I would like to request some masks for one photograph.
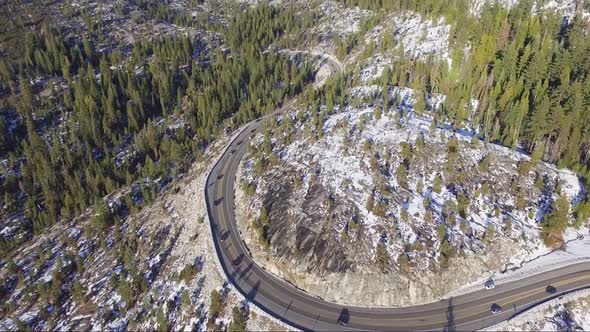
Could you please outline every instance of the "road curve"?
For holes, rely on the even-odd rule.
[[[590,263],[582,263],[532,276],[525,279],[498,285],[492,290],[481,289],[475,292],[423,305],[394,308],[377,308],[345,306],[326,301],[305,292],[272,274],[254,262],[241,236],[235,217],[234,188],[238,166],[247,149],[251,137],[261,130],[264,121],[259,119],[246,125],[228,146],[207,177],[205,192],[206,205],[214,244],[221,266],[229,282],[249,301],[273,317],[295,328],[306,330],[331,331],[352,330],[475,330],[490,326],[510,318],[540,303],[572,291],[590,287]],[[273,114],[292,111],[294,102],[290,102]],[[495,315],[490,312],[492,304],[499,304],[504,310]],[[551,294],[546,291],[548,285],[554,286],[557,291]],[[346,326],[337,325],[339,317],[348,322]]]

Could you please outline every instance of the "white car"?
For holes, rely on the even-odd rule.
[[[488,279],[490,280],[486,281],[484,285],[485,289],[489,290],[495,288],[495,285],[493,279]]]

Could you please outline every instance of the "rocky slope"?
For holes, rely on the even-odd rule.
[[[255,139],[238,178],[242,180],[239,207],[242,226],[255,255],[272,270],[311,292],[335,301],[363,305],[390,305],[430,301],[511,263],[527,260],[549,250],[540,238],[540,223],[560,197],[575,205],[584,193],[578,180],[572,172],[534,161],[528,156],[507,148],[480,141],[473,132],[455,131],[443,124],[436,126],[428,113],[416,113],[413,107],[413,90],[396,88],[390,90],[394,106],[384,111],[379,86],[354,88],[346,93],[370,101],[340,109],[316,130],[306,119],[305,112],[281,118],[269,125],[268,133]],[[442,96],[431,96],[427,101],[431,109],[439,104]]]

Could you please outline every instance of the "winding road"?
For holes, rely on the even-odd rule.
[[[498,285],[492,290],[482,290],[428,304],[396,308],[377,308],[345,306],[326,301],[305,292],[272,274],[254,262],[242,238],[235,217],[234,188],[238,166],[247,150],[250,138],[261,130],[264,122],[262,118],[246,125],[228,146],[207,177],[205,192],[206,204],[216,253],[228,280],[249,301],[273,317],[295,328],[306,330],[330,331],[353,330],[475,330],[491,326],[514,316],[540,303],[572,291],[590,287],[590,263],[582,263],[532,276],[525,279]],[[292,101],[272,114],[294,111]],[[504,311],[493,315],[490,308],[494,303],[500,305]],[[550,284],[557,291],[550,293],[546,290]],[[340,70],[338,63],[330,64]]]

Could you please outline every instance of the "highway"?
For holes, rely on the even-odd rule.
[[[223,270],[230,283],[249,301],[273,317],[295,328],[318,331],[369,330],[391,331],[404,330],[475,330],[487,327],[508,319],[540,303],[572,291],[590,287],[590,263],[582,263],[532,276],[525,279],[498,285],[492,290],[481,289],[475,292],[428,304],[396,308],[379,308],[345,306],[326,301],[301,290],[265,270],[254,262],[241,236],[235,217],[234,187],[237,181],[236,172],[252,136],[260,131],[265,119],[259,119],[246,125],[236,138],[232,140],[207,177],[205,192],[205,197],[214,246]],[[294,111],[293,100],[272,114]],[[504,311],[498,314],[492,314],[491,307],[494,303],[500,305]],[[546,290],[549,285],[555,287],[556,292],[550,293]],[[339,319],[347,323],[344,327],[338,324]]]

